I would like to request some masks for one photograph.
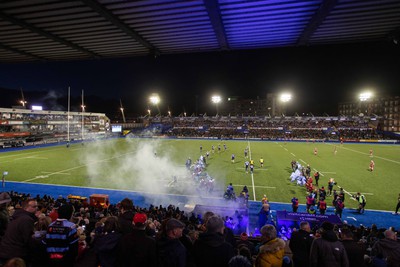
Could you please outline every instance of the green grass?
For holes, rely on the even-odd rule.
[[[320,185],[327,187],[328,178],[334,178],[337,184],[349,192],[363,192],[367,199],[368,209],[393,210],[400,190],[400,146],[369,144],[348,144],[340,145],[325,143],[312,143],[243,141],[187,140],[118,139],[85,144],[85,146],[76,143],[69,148],[59,146],[0,153],[0,172],[8,171],[7,180],[93,187],[180,194],[196,194],[187,177],[185,181],[185,169],[184,164],[187,158],[197,159],[200,155],[200,144],[203,148],[203,154],[213,146],[221,145],[221,152],[211,153],[207,163],[207,172],[216,179],[219,189],[216,194],[222,196],[222,191],[230,181],[234,184],[236,191],[240,191],[243,185],[247,185],[249,189],[250,199],[260,200],[265,193],[272,202],[289,202],[293,196],[297,196],[301,203],[305,203],[305,189],[290,182],[290,163],[294,158],[304,165],[309,163],[312,168],[321,172]],[[255,162],[254,175],[244,173],[244,148],[250,144],[250,153]],[[374,150],[375,172],[368,171],[370,159],[369,152],[370,148]],[[167,187],[173,175],[178,175],[181,187]],[[346,207],[356,207],[356,203],[347,196]],[[259,167],[260,156],[264,158],[264,168]],[[236,155],[235,163],[230,162],[232,152]],[[314,147],[318,147],[318,156],[313,155]],[[228,150],[224,151],[222,143],[227,143]],[[337,145],[337,154],[332,153]]]

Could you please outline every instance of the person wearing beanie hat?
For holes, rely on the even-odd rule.
[[[147,214],[138,212],[133,215],[132,224],[132,232],[123,235],[120,241],[119,246],[118,255],[117,255],[119,266],[123,267],[138,266],[146,266],[153,267],[157,266],[156,241],[151,237],[147,235],[145,231],[147,219]]]
[[[174,218],[169,218],[165,225],[165,231],[157,240],[157,249],[159,257],[159,261],[165,266],[171,266],[182,267],[187,266],[187,250],[180,240],[182,236],[185,224],[178,220]]]
[[[348,267],[349,265],[348,257],[345,249],[342,243],[338,239],[337,235],[333,230],[335,226],[331,223],[325,220],[321,225],[322,232],[321,237],[314,240],[311,247],[310,256],[310,267],[327,266],[333,266]]]

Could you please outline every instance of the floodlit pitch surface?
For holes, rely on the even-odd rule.
[[[347,192],[345,202],[347,207],[356,208],[356,202],[350,199],[350,195],[360,192],[366,196],[368,209],[385,210],[393,210],[397,202],[397,197],[400,191],[400,146],[396,145],[319,143],[252,141],[192,140],[158,139],[115,139],[84,144],[74,144],[69,147],[59,146],[31,149],[0,153],[0,172],[8,171],[6,180],[26,182],[57,184],[151,192],[192,195],[198,193],[186,174],[185,161],[189,157],[194,161],[209,151],[210,156],[207,160],[207,171],[216,181],[215,196],[221,196],[228,183],[233,183],[236,192],[240,192],[244,184],[249,188],[250,200],[260,200],[265,193],[270,201],[288,203],[294,195],[304,204],[306,195],[305,188],[290,182],[289,177],[291,173],[290,162],[295,159],[304,166],[310,164],[313,174],[317,169],[321,174],[319,185],[327,187],[328,180],[333,177],[337,183],[335,190],[340,186]],[[254,159],[254,173],[245,173],[244,161]],[[371,159],[375,162],[374,172],[368,171]],[[249,146],[249,159],[244,159],[244,149]],[[259,161],[262,156],[265,165],[261,168]],[[231,161],[231,155],[235,153],[235,163]],[[172,183],[174,175],[178,178],[176,184]],[[318,154],[314,155],[314,148],[318,148]],[[211,148],[213,144],[215,148],[214,153]],[[333,197],[328,197],[329,204]],[[370,149],[374,154],[370,157]]]

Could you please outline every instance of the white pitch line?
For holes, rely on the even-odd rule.
[[[299,160],[305,164],[307,164],[304,160],[300,159]]]
[[[49,175],[44,175],[47,177],[42,176],[38,176],[30,179],[25,180],[22,182],[28,182],[33,181],[38,179],[47,178],[50,176],[52,176],[58,174],[65,173],[65,172],[77,169],[87,166],[91,164],[96,164],[102,162],[108,161],[112,159],[122,157],[129,154],[135,153],[137,152],[128,152],[130,153],[126,153],[115,156],[110,158],[104,159],[103,160],[91,161],[87,164],[85,164],[74,167],[59,171],[51,173],[47,174]]]
[[[72,175],[69,173],[59,173],[57,174],[66,175]],[[40,173],[49,174],[53,172],[49,172],[43,171]]]
[[[366,153],[362,152],[352,149],[345,147],[341,147],[341,149],[345,149],[350,151],[364,155],[368,155],[369,157],[369,153]],[[398,161],[393,160],[378,156],[373,156],[374,158],[378,158],[384,160],[398,164],[400,164],[400,162]],[[331,145],[333,144],[329,144],[327,145]]]
[[[251,172],[252,185],[253,189],[253,200],[256,201],[255,185],[254,184],[254,174]],[[248,140],[248,150],[250,159],[252,159],[251,154],[250,146],[250,142]]]
[[[255,168],[254,171],[268,171],[268,169],[264,168],[260,168],[262,167],[258,168]],[[245,168],[241,168],[239,167],[235,169],[246,171],[245,170]]]
[[[293,153],[290,154],[295,157],[296,155]]]
[[[373,193],[363,192],[361,192],[361,194],[368,195],[375,195]],[[350,192],[348,193],[355,194],[359,192],[357,192]]]
[[[29,152],[25,152],[24,150],[23,156],[35,154],[45,153],[51,151],[55,151],[64,149],[66,148],[59,148],[57,149],[45,150],[41,151]],[[19,157],[23,154],[19,153],[18,154],[4,155],[5,156],[1,155],[0,158],[1,159],[13,157]]]
[[[324,176],[323,173],[320,172],[316,169],[315,168],[313,169],[315,172],[319,172],[320,175],[323,176]]]
[[[267,188],[272,189],[276,189],[276,187],[264,186],[256,186],[254,187]],[[235,184],[232,186],[237,186],[242,187],[246,185]]]
[[[328,174],[336,174],[336,172],[327,172],[323,171],[323,173]]]
[[[288,151],[288,149],[284,148],[284,150]]]

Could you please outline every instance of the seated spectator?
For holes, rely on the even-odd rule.
[[[372,248],[371,255],[373,256],[377,256],[381,255],[383,259],[386,259],[387,266],[390,267],[399,267],[400,265],[400,244],[397,240],[397,236],[395,232],[391,230],[386,230],[384,233],[385,238],[377,241]]]

